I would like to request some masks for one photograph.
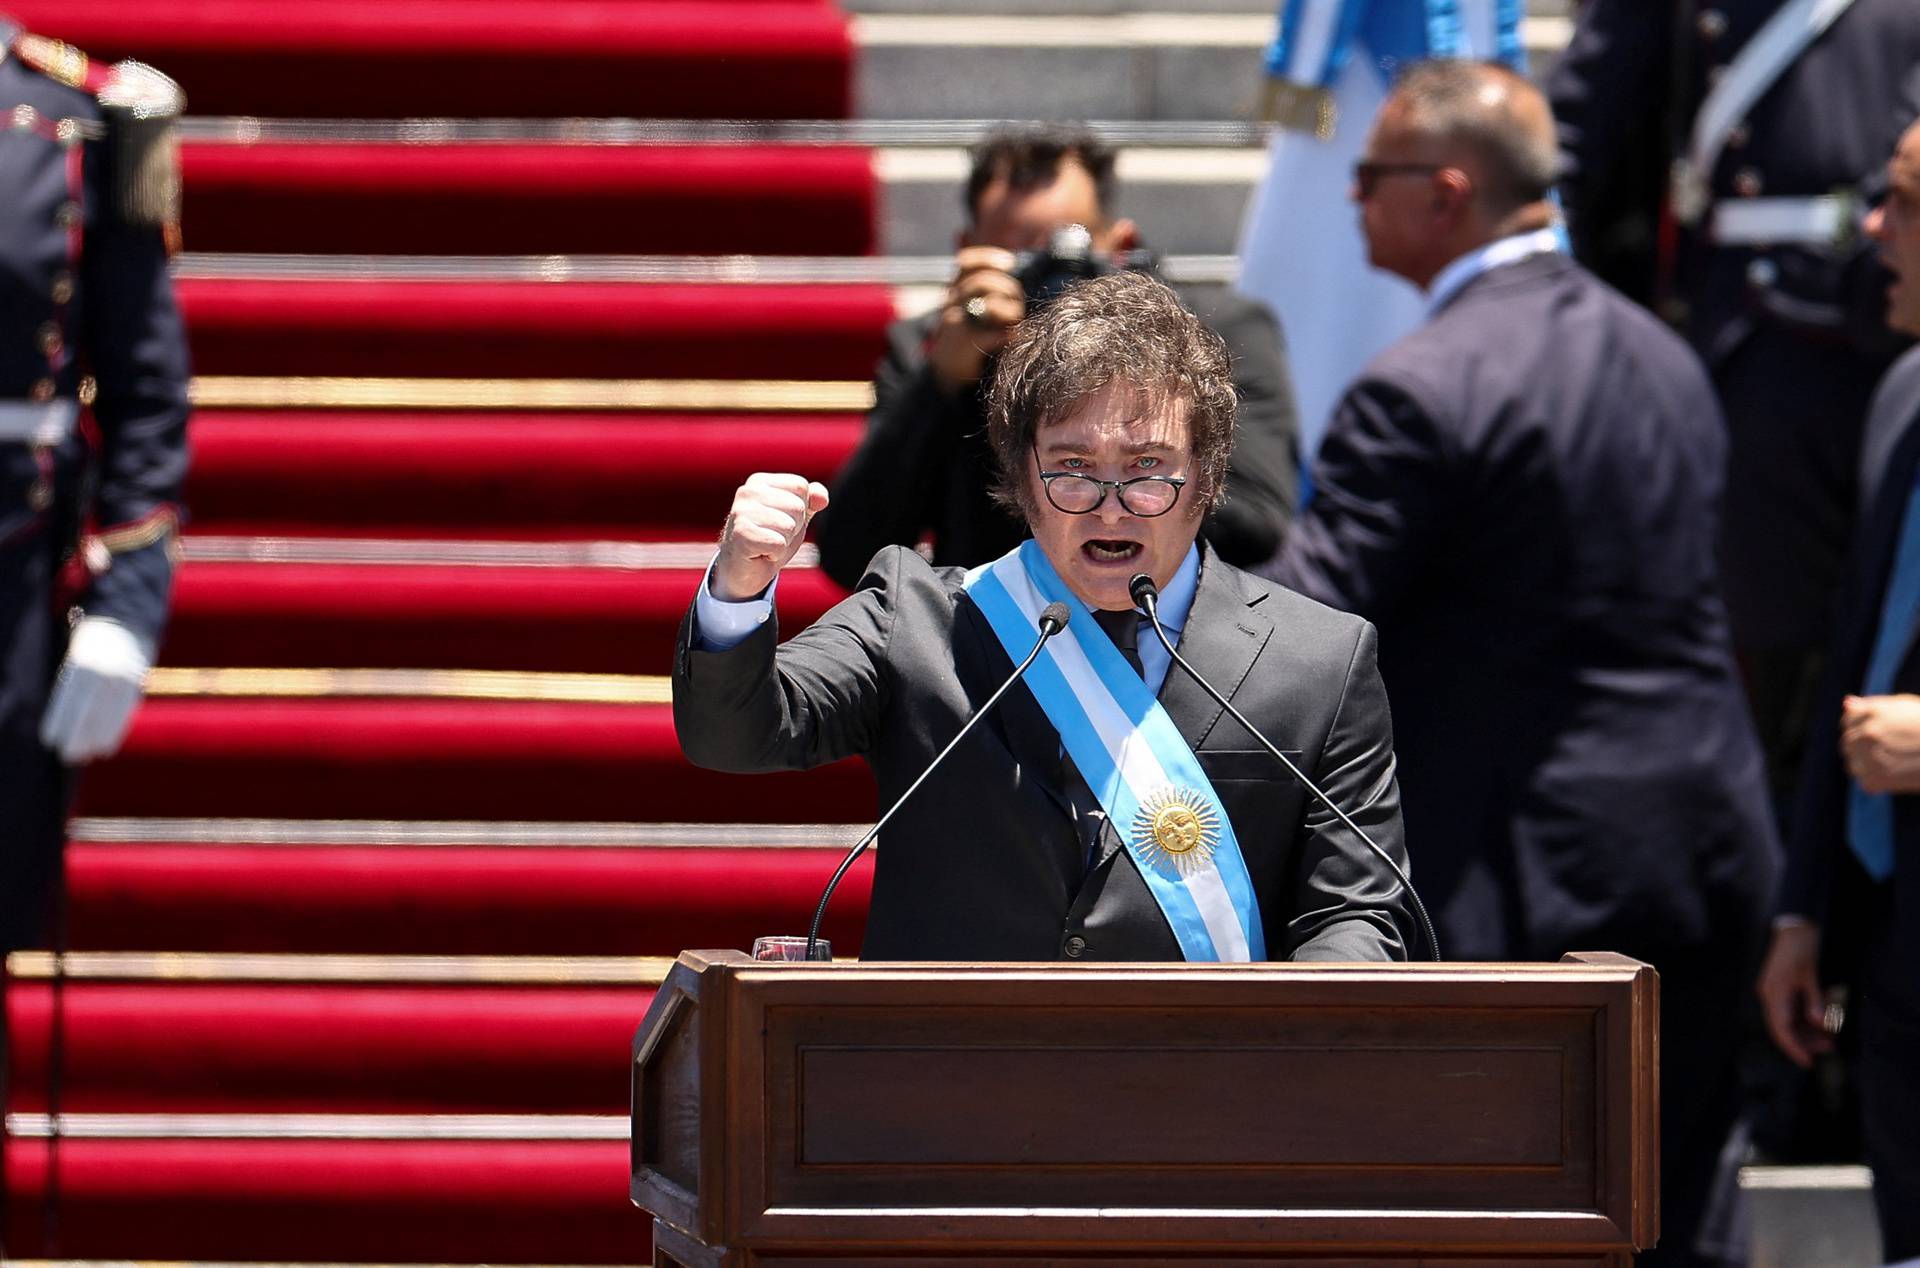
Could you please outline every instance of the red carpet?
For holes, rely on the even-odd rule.
[[[841,854],[819,848],[366,846],[362,847],[77,843],[69,851],[75,944],[95,949],[400,954],[671,955],[692,946],[748,947],[757,935],[801,931]],[[873,866],[870,853],[845,880],[829,913],[824,932],[841,955],[858,952]]]
[[[200,144],[183,147],[186,241],[198,252],[419,254],[721,254],[865,255],[874,248],[877,207],[871,156],[861,148],[736,146]]]
[[[219,535],[433,536],[484,540],[510,538],[714,540],[737,485],[755,470],[797,471],[828,481],[858,442],[864,423],[855,415],[432,413],[203,412],[192,421],[192,464],[187,491],[193,533]]]
[[[443,700],[156,699],[143,706],[121,756],[83,778],[77,813],[99,815],[335,818],[675,821],[737,820],[744,811],[768,822],[853,822],[874,814],[872,780],[863,762],[850,760],[818,772],[736,776],[698,770],[681,757],[667,706]]]
[[[717,845],[661,827],[658,842],[458,845],[243,842],[77,843],[69,853],[76,950],[649,956],[800,930],[837,855],[752,824],[861,822],[874,815],[872,779],[860,762],[762,778],[696,771],[679,754],[667,706],[341,697],[156,697],[143,708],[125,751],[81,779],[80,814],[269,819],[748,822]],[[210,553],[183,568],[167,661],[176,666],[483,668],[659,674],[698,567],[615,569],[585,542],[711,542],[740,477],[773,466],[829,477],[860,435],[856,415],[285,412],[204,412],[195,420],[190,530]],[[853,48],[849,18],[824,0],[0,0],[25,25],[108,59],[137,55],[181,81],[194,114],[330,119],[842,118],[851,110]],[[4,1242],[10,1255],[138,1260],[640,1264],[651,1260],[649,1221],[628,1202],[625,1140],[244,1140],[149,1123],[152,1139],[69,1138],[59,1147],[60,1243],[39,1224],[52,1182],[44,1139],[12,1137],[4,1149]],[[187,144],[185,237],[193,251],[262,254],[868,254],[880,215],[871,153],[855,147],[285,143]],[[84,980],[65,993],[63,1110],[84,1113],[622,1114],[629,1043],[650,987],[394,985]],[[889,286],[347,280],[186,278],[179,287],[201,376],[866,381],[896,306]],[[555,543],[567,566],[215,562],[211,537],[394,538]],[[46,1109],[52,988],[25,977],[8,984],[14,1113]],[[798,628],[836,597],[822,576],[796,569],[781,584],[783,622]],[[845,886],[827,928],[842,955],[857,949],[872,864]]]
[[[163,650],[162,663],[180,666],[443,668],[650,674],[668,674],[676,632],[703,574],[695,570],[667,570],[204,563],[189,562],[178,575],[174,611]],[[777,590],[782,631],[803,629],[842,595],[837,585],[816,570],[789,569]]]
[[[66,1062],[61,1094],[63,1111],[76,1113],[473,1114],[624,1114],[628,1100],[625,1054],[654,993],[650,987],[524,986],[520,987],[69,982],[64,989]],[[52,986],[43,981],[17,984],[8,1001],[16,1110],[44,1111]]]
[[[892,294],[886,286],[704,285],[591,283],[392,281],[274,281],[187,279],[179,287],[197,373],[205,375],[309,375],[429,377],[867,379],[879,357],[885,325],[896,315]]]
[[[264,1249],[321,1262],[590,1263],[650,1263],[650,1221],[632,1206],[627,1193],[628,1147],[625,1141],[505,1142],[348,1141],[66,1140],[60,1145],[61,1253],[68,1257],[181,1260],[257,1260]],[[14,1140],[6,1157],[7,1250],[21,1258],[44,1254],[40,1222],[47,1174],[45,1141]]]
[[[174,0],[146,4],[120,0],[9,0],[8,10],[30,30],[64,39],[105,60],[138,55],[182,83],[194,114],[321,118],[530,117],[838,118],[848,114],[852,46],[845,17],[829,5],[760,0],[539,0],[295,0],[275,5],[249,0]]]

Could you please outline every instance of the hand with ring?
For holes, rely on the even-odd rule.
[[[1002,348],[1011,330],[1025,315],[1026,299],[1020,284],[1011,274],[1016,262],[1012,252],[993,247],[966,247],[955,256],[955,273],[929,344],[928,357],[931,370],[943,390],[955,394],[971,387],[984,371],[987,360]]]

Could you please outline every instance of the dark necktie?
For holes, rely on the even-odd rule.
[[[1094,618],[1119,650],[1136,673],[1144,677],[1144,671],[1138,649],[1138,639],[1140,615],[1135,609],[1118,611],[1099,610],[1093,613]]]

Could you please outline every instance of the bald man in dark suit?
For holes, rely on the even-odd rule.
[[[1406,821],[1421,864],[1421,885],[1450,956],[1479,959],[1553,959],[1570,950],[1616,950],[1652,962],[1662,973],[1663,1238],[1646,1263],[1704,1264],[1694,1245],[1720,1150],[1736,1117],[1735,1016],[1762,937],[1778,846],[1765,798],[1762,765],[1731,659],[1712,549],[1726,445],[1707,376],[1679,338],[1564,255],[1547,198],[1556,162],[1552,120],[1541,94],[1507,68],[1464,62],[1432,62],[1408,70],[1378,118],[1354,187],[1372,260],[1428,292],[1429,323],[1378,357],[1349,389],[1326,433],[1315,472],[1317,492],[1270,575],[1310,596],[1369,618],[1381,629],[1381,669],[1393,702]]]

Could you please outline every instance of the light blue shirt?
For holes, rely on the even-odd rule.
[[[718,599],[711,591],[712,566],[711,562],[695,599],[695,639],[700,650],[712,652],[727,651],[745,641],[772,616],[777,578],[757,597],[737,602]],[[1157,612],[1170,640],[1178,644],[1196,594],[1200,565],[1200,551],[1192,545],[1160,596]],[[1144,680],[1152,692],[1158,695],[1172,662],[1168,654],[1148,624],[1141,629],[1138,646]]]
[[[1196,594],[1200,565],[1200,553],[1196,545],[1190,547],[1179,568],[1161,592],[1157,608],[1161,623],[1171,641],[1178,644]],[[1171,666],[1171,658],[1148,622],[1143,624],[1137,640],[1143,678],[1152,693],[1158,696]]]
[[[694,630],[696,644],[700,651],[725,652],[743,642],[772,617],[778,576],[755,598],[739,601],[721,600],[711,592],[713,562],[710,562],[696,595]]]
[[[1434,279],[1428,289],[1428,316],[1435,314],[1471,281],[1489,270],[1537,255],[1562,251],[1565,241],[1563,231],[1555,226],[1494,240],[1452,261]]]

